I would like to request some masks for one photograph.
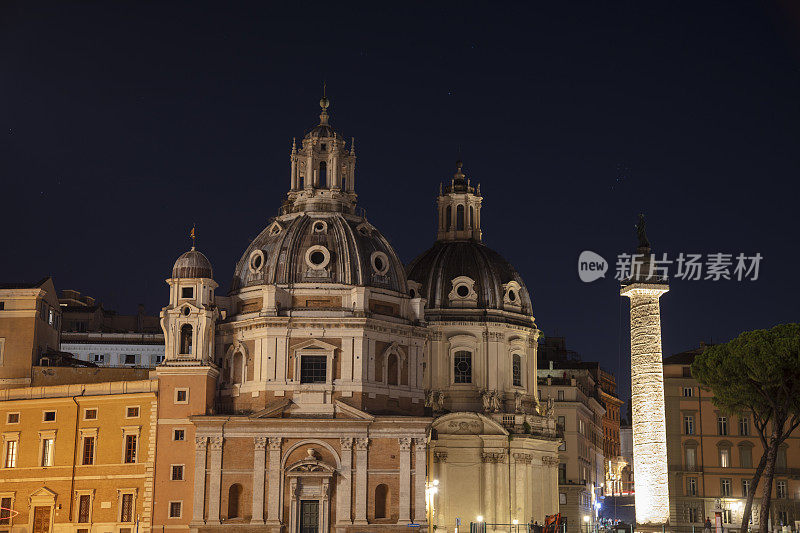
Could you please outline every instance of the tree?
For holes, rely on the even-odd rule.
[[[761,504],[760,532],[766,533],[776,461],[779,448],[800,423],[800,324],[783,324],[770,329],[746,332],[726,343],[708,347],[704,352],[696,357],[691,367],[692,375],[700,384],[713,393],[713,402],[724,414],[751,415],[764,449],[761,459],[753,477],[744,510],[741,531],[746,533],[751,514],[754,495],[762,476],[765,482]]]

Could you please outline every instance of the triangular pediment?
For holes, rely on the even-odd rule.
[[[51,497],[55,498],[57,495],[56,493],[44,486],[30,493],[30,497]]]
[[[263,409],[250,415],[250,419],[269,418],[280,418],[280,415],[289,408],[292,402],[289,398],[284,398],[284,399],[273,402],[269,404]]]
[[[313,350],[314,349],[329,351],[337,349],[338,347],[332,344],[326,342],[319,339],[311,339],[301,342],[291,348],[294,350],[309,349]]]
[[[334,400],[335,415],[344,415],[344,417],[359,420],[373,421],[375,417],[355,407],[349,405],[339,400]]]

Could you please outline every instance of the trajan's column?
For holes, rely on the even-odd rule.
[[[640,526],[659,526],[669,521],[669,503],[663,372],[659,298],[669,290],[665,271],[659,273],[652,261],[649,241],[646,236],[644,217],[640,215],[637,231],[639,243],[637,254],[632,261],[631,277],[622,281],[620,294],[630,299],[633,450],[633,461],[636,523]]]

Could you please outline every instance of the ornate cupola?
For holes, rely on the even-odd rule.
[[[471,186],[470,181],[462,171],[462,162],[458,160],[456,172],[448,185],[444,186],[440,185],[440,190],[438,198],[438,225],[437,240],[441,241],[450,240],[470,240],[481,241],[482,234],[480,223],[480,213],[482,198],[480,191],[480,183],[476,188]]]
[[[213,360],[214,331],[219,312],[214,300],[214,290],[219,286],[213,279],[213,270],[207,257],[193,246],[190,250],[181,255],[174,264],[171,277],[166,281],[170,288],[170,303],[161,310],[161,326],[165,336],[165,365],[206,364]]]
[[[331,128],[328,111],[331,101],[324,95],[320,101],[321,112],[319,116],[319,123],[304,136],[301,147],[297,148],[297,142],[293,141],[290,158],[290,190],[283,208],[284,213],[307,211],[354,213],[357,197],[354,186],[355,148],[352,140],[348,149],[345,139]]]

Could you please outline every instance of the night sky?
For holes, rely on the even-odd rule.
[[[58,289],[76,289],[121,312],[132,313],[140,302],[154,315],[168,300],[167,278],[174,260],[191,245],[187,233],[196,222],[199,248],[210,258],[224,294],[241,253],[277,212],[288,186],[290,141],[317,124],[323,79],[327,83],[333,126],[346,137],[356,136],[359,204],[406,262],[429,247],[435,238],[435,199],[440,181],[449,180],[460,157],[467,175],[482,186],[484,242],[511,260],[530,289],[536,320],[545,335],[565,335],[569,347],[619,375],[623,398],[629,395],[627,300],[620,299],[613,269],[617,253],[634,251],[637,213],[644,212],[655,253],[760,253],[763,257],[758,281],[674,281],[662,304],[664,354],[670,355],[709,340],[724,341],[744,331],[798,320],[800,286],[797,212],[800,170],[800,10],[786,2],[675,2],[390,3],[196,2],[2,2],[0,23],[0,281],[31,281],[52,274]],[[577,257],[584,249],[599,253],[611,263],[607,277],[587,285],[577,278]]]

